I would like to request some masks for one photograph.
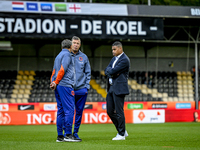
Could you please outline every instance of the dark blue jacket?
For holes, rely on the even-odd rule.
[[[61,86],[69,87],[73,88],[75,83],[75,73],[74,62],[73,62],[71,54],[68,49],[62,49],[62,50],[56,57],[54,63],[54,65],[51,78],[51,82],[55,82],[55,83],[60,85]]]
[[[88,58],[84,53],[79,50],[79,52],[75,54],[73,52],[72,58],[75,65],[75,83],[74,90],[78,90],[80,89],[87,88],[88,90],[90,89],[90,85],[89,83],[91,79],[91,71],[90,64]]]
[[[128,57],[124,52],[117,61],[113,69],[112,66],[112,65],[115,60],[115,57],[112,58],[109,64],[106,68],[105,70],[105,74],[106,74],[108,78],[112,78],[114,93],[117,95],[128,95],[129,93],[128,82],[128,78],[130,65],[130,61]],[[108,83],[107,89],[109,92],[109,88],[110,86],[108,81]]]

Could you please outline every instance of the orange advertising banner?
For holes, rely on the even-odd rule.
[[[85,111],[84,109],[83,113],[82,122],[84,124],[92,124],[107,123],[112,123],[111,119],[108,117],[110,116],[108,116],[106,111],[92,111],[87,110]],[[133,111],[131,110],[126,110],[125,113],[125,117],[126,123],[133,123]]]
[[[44,112],[36,111],[38,112],[28,111],[18,112],[14,112],[10,111],[12,112],[0,112],[0,125],[31,125],[48,124],[55,124],[56,122],[56,112]]]
[[[148,109],[162,109],[173,110],[178,109],[176,110],[185,109],[190,109],[194,110],[195,108],[195,104],[194,100],[193,102],[157,102],[153,101],[155,102],[149,102],[147,103],[148,107]]]
[[[39,108],[39,104],[41,103],[0,103],[0,112],[3,111],[15,112],[20,111],[38,111],[40,110]]]
[[[29,111],[25,111],[23,112],[0,112],[0,125],[31,125],[50,124],[56,124],[56,115],[57,115],[55,111],[45,112],[38,111],[36,112]],[[112,123],[106,112],[107,111],[92,111],[87,110],[83,112],[82,123],[85,124],[97,124],[108,123]],[[126,123],[133,123],[133,111],[128,111],[128,109],[125,113]]]
[[[199,111],[200,109],[200,102],[199,100],[198,107],[199,105]]]

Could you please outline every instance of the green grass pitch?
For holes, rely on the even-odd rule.
[[[0,126],[0,150],[63,150],[61,149],[68,150],[70,149],[75,150],[125,150],[161,150],[170,149],[177,150],[181,149],[186,150],[200,150],[200,123],[165,123],[161,124],[126,124],[126,128],[129,134],[125,141],[112,141],[112,139],[117,133],[115,129],[113,124],[82,124],[80,128],[79,135],[81,139],[82,137],[82,142],[72,143],[74,142],[68,142],[56,143],[57,134],[56,129],[56,125],[35,125],[13,126]]]

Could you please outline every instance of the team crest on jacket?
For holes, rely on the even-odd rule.
[[[83,58],[81,57],[78,58],[80,59],[78,60],[83,61]]]
[[[71,91],[71,93],[74,97],[75,94],[74,91]]]

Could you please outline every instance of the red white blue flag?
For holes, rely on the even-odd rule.
[[[24,10],[24,3],[22,2],[12,2],[12,6],[13,10]]]

